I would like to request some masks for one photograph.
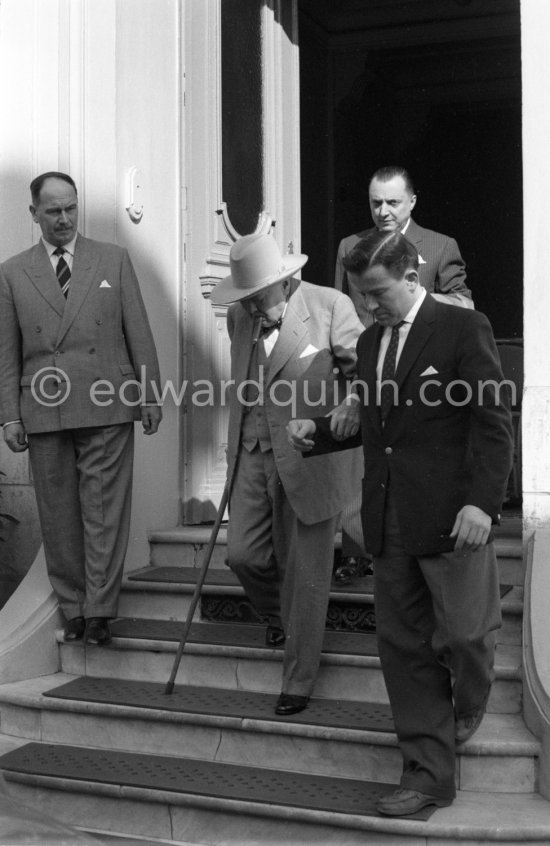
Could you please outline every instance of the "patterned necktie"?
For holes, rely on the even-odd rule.
[[[382,424],[384,424],[391,408],[394,404],[394,395],[396,387],[394,382],[394,378],[396,369],[396,361],[399,339],[399,330],[405,321],[401,321],[392,327],[391,338],[384,358],[381,377],[380,400],[380,413]]]
[[[56,267],[56,274],[64,297],[67,298],[69,289],[71,274],[70,268],[63,256],[66,251],[63,247],[58,247],[54,250],[53,254],[59,257]]]

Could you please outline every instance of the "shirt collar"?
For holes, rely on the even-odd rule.
[[[419,310],[421,305],[425,298],[427,293],[426,289],[419,285],[420,291],[420,295],[411,308],[405,317],[403,318],[403,322],[408,323],[412,323],[414,320]]]
[[[407,221],[403,227],[401,228],[400,233],[404,235],[410,225],[411,217],[409,217]]]
[[[63,245],[63,249],[67,252],[74,258],[75,244],[77,236],[76,234],[73,239],[69,242],[67,244]],[[48,253],[48,256],[51,258],[54,252],[58,248],[54,245],[53,245],[44,238],[42,237],[41,239]]]

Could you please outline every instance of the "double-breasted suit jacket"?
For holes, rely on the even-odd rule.
[[[0,420],[5,423],[20,420],[26,430],[49,577],[66,619],[116,616],[130,521],[133,456],[133,421],[141,416],[141,402],[158,402],[159,372],[155,347],[135,273],[125,248],[76,236],[68,299],[65,299],[43,242],[3,263],[0,269]]]
[[[366,549],[376,556],[381,553],[386,495],[390,479],[404,548],[410,555],[428,555],[453,550],[455,541],[450,535],[457,513],[466,504],[477,506],[497,521],[511,467],[512,431],[506,389],[490,324],[483,314],[442,304],[426,296],[411,327],[400,357],[395,376],[398,393],[397,400],[382,428],[376,394],[376,367],[383,326],[375,325],[363,333],[358,344],[358,390],[361,396],[361,431],[359,437],[348,441],[351,447],[362,440],[364,455],[362,518]],[[315,452],[335,447],[325,421],[319,419]]]
[[[345,381],[354,379],[356,374],[356,343],[363,329],[349,298],[334,290],[291,279],[291,294],[277,341],[266,366],[263,399],[277,471],[292,509],[303,523],[311,524],[325,520],[340,512],[353,489],[353,464],[359,461],[358,454],[351,454],[343,461],[338,456],[327,456],[323,460],[306,462],[289,446],[286,430],[287,423],[293,418],[327,413],[342,401],[346,394]],[[247,379],[253,341],[254,320],[238,302],[229,308],[228,329],[232,342],[232,378],[235,382],[231,398],[228,440],[228,478],[232,478],[238,456],[244,408],[238,397],[238,387]]]
[[[456,240],[443,234],[421,227],[411,218],[403,236],[416,247],[419,254],[419,282],[430,293],[445,295],[449,303],[472,308],[471,292],[467,287],[465,265],[460,253]],[[363,323],[367,327],[373,324],[372,315],[366,310],[363,298],[348,282],[347,275],[342,263],[343,258],[373,229],[370,228],[342,239],[338,249],[335,276],[335,287],[349,294]]]
[[[3,263],[0,269],[0,419],[4,422],[21,418],[28,434],[128,422],[140,417],[138,386],[131,381],[143,383],[143,401],[159,401],[151,383],[159,384],[159,370],[155,347],[135,273],[126,250],[114,244],[98,242],[78,235],[76,239],[69,298],[65,300],[43,242]]]

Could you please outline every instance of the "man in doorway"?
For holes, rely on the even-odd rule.
[[[13,452],[29,451],[49,578],[65,619],[64,637],[67,642],[84,638],[88,644],[103,645],[110,641],[109,618],[115,618],[129,533],[135,420],[141,418],[144,434],[155,434],[163,415],[158,404],[160,376],[155,346],[136,276],[126,249],[88,239],[78,233],[78,196],[74,180],[65,173],[49,172],[36,177],[31,184],[31,215],[43,234],[38,244],[3,263],[0,268],[0,414],[5,442]]]
[[[448,806],[455,797],[456,744],[465,743],[478,728],[484,715],[494,673],[495,630],[501,625],[498,566],[490,527],[498,521],[512,459],[512,431],[503,376],[491,327],[483,314],[436,302],[419,283],[418,252],[401,233],[373,231],[352,250],[343,263],[376,323],[359,338],[356,397],[365,462],[362,515],[366,549],[374,555],[376,629],[380,658],[404,763],[399,788],[378,802],[379,812],[391,816],[408,816],[429,805]],[[319,419],[291,422],[288,433],[294,446],[312,454],[345,447],[351,423]],[[358,437],[349,437],[348,446],[357,446]]]
[[[471,293],[467,287],[465,265],[456,242],[453,238],[419,226],[410,215],[418,202],[411,176],[405,168],[400,166],[385,166],[374,172],[369,185],[369,200],[370,210],[375,229],[385,232],[400,231],[415,247],[419,255],[419,284],[440,301],[473,309]],[[359,316],[367,329],[374,321],[357,291],[350,287],[343,260],[358,242],[371,232],[371,228],[343,238],[338,246],[335,274],[335,288],[349,293],[356,307]]]
[[[417,198],[411,177],[405,168],[398,166],[387,166],[378,169],[372,176],[369,186],[369,204],[374,227],[342,239],[338,249],[335,274],[335,287],[349,294],[365,327],[372,325],[373,319],[359,292],[350,285],[344,265],[345,257],[359,241],[373,231],[391,232],[400,231],[415,247],[419,255],[419,265],[418,272],[420,285],[442,302],[473,309],[472,295],[466,285],[465,265],[456,242],[453,238],[419,226],[411,217]],[[359,525],[360,493],[344,508],[342,531],[342,558],[334,572],[335,582],[342,584],[349,583],[369,569],[360,541],[361,532]]]
[[[349,499],[353,466],[359,458],[353,451],[343,463],[335,456],[325,456],[317,462],[304,462],[287,441],[286,426],[292,417],[317,409],[316,414],[333,411],[345,395],[347,382],[356,376],[356,345],[363,328],[347,295],[293,278],[307,260],[307,255],[282,255],[271,234],[255,234],[242,237],[230,249],[231,274],[214,287],[212,301],[218,304],[230,303],[227,322],[231,345],[231,377],[234,385],[231,397],[228,439],[229,522],[227,544],[228,561],[256,610],[267,620],[266,646],[284,646],[282,691],[275,708],[277,714],[287,716],[306,709],[317,675],[324,635],[334,552],[334,536],[343,503]],[[355,409],[351,405],[336,416],[342,421],[353,415],[356,430],[360,428]]]

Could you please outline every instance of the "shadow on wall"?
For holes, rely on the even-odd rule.
[[[0,608],[3,607],[20,583],[33,563],[41,543],[41,535],[39,527],[33,485],[15,483],[4,471],[0,470],[0,542]],[[0,466],[4,466],[5,455],[8,451],[4,444],[0,444]]]

